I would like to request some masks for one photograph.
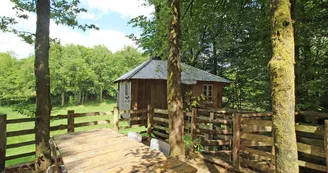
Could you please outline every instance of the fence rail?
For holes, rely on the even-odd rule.
[[[274,172],[275,156],[275,152],[272,127],[272,112],[264,112],[264,113],[245,111],[214,109],[198,109],[194,108],[191,112],[184,112],[185,126],[185,134],[190,134],[192,141],[200,138],[200,144],[205,147],[204,158],[209,161],[222,164],[222,160],[232,164],[235,170],[240,170],[249,167],[256,170],[264,172]],[[315,170],[327,172],[328,168],[328,136],[328,122],[325,120],[326,125],[317,123],[322,119],[328,119],[328,114],[308,112],[295,112],[295,116],[298,120],[302,116],[315,119],[311,123],[301,122],[296,122],[295,126],[297,135],[297,146],[299,154],[299,166]],[[148,106],[147,110],[139,111],[146,114],[147,123],[141,124],[146,126],[148,135],[167,140],[169,137],[169,125],[168,111],[164,109],[158,109]],[[124,113],[133,113],[138,111],[124,111]],[[215,158],[209,156],[219,157],[221,161]]]
[[[263,113],[255,112],[233,110],[211,109],[200,109],[194,108],[189,112],[184,112],[184,116],[185,124],[184,128],[186,134],[190,135],[192,142],[200,138],[200,144],[205,147],[204,155],[204,159],[221,165],[227,168],[231,167],[227,163],[232,163],[232,167],[236,170],[240,170],[249,167],[264,172],[274,172],[275,156],[275,150],[273,141],[272,112],[267,112]],[[299,154],[298,166],[319,171],[327,172],[328,168],[328,114],[313,112],[306,112],[303,111],[295,113],[296,124],[295,125],[297,137],[297,147]],[[135,110],[122,110],[120,111],[116,108],[111,112],[75,113],[72,111],[68,111],[67,115],[57,115],[50,118],[55,121],[62,119],[67,119],[67,124],[51,126],[51,131],[62,130],[67,129],[67,133],[74,132],[74,128],[110,123],[110,120],[106,120],[77,123],[74,122],[76,117],[99,116],[114,113],[113,123],[116,130],[123,128],[120,123],[125,122],[129,122],[129,126],[133,125],[146,126],[148,136],[153,136],[166,140],[169,138],[169,122],[168,111],[164,109],[156,109],[148,105],[147,109]],[[30,122],[34,122],[36,118],[30,118],[7,120],[7,115],[0,115],[0,171],[4,169],[5,161],[35,155],[35,152],[29,152],[5,157],[6,149],[11,149],[35,144],[34,140],[11,144],[7,144],[7,137],[11,137],[36,133],[34,129],[28,129],[17,131],[6,132],[6,124],[12,124]],[[130,118],[122,118],[120,114],[130,114]],[[305,119],[312,119],[309,121]]]
[[[7,137],[15,137],[25,135],[35,134],[35,129],[27,129],[15,131],[7,131],[7,125],[30,122],[35,122],[36,118],[31,118],[11,119],[7,119],[7,115],[0,115],[0,172],[5,169],[5,162],[7,161],[35,155],[35,151],[32,151],[24,153],[8,156],[6,156],[6,149],[13,149],[17,148],[31,145],[35,144],[35,140],[26,141],[17,143],[7,144]],[[102,116],[112,114],[112,112],[98,112],[78,113],[74,113],[74,111],[68,111],[67,115],[59,115],[51,116],[51,120],[55,121],[58,120],[67,119],[67,124],[62,124],[50,127],[51,132],[67,129],[67,132],[70,133],[75,131],[75,128],[88,126],[92,126],[100,124],[109,124],[111,120],[103,120],[87,122],[78,123],[74,123],[74,119],[81,117],[98,116]]]

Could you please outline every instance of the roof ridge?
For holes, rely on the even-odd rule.
[[[130,79],[131,78],[136,74],[142,69],[149,64],[152,60],[151,58],[147,60],[143,65],[138,68],[132,73],[128,76],[127,75],[126,79]]]

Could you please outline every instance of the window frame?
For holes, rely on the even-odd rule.
[[[214,92],[213,84],[203,84],[202,87],[202,93],[205,97],[205,101],[209,102],[213,102],[214,98],[214,95],[213,90]],[[212,89],[209,89],[210,88]]]

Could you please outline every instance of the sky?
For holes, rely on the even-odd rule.
[[[154,10],[153,6],[143,6],[144,0],[81,0],[80,6],[87,9],[88,13],[82,13],[78,15],[78,19],[79,23],[83,23],[94,24],[100,28],[100,30],[89,30],[85,32],[62,25],[56,25],[52,20],[50,23],[50,37],[59,39],[62,44],[78,44],[90,47],[100,44],[104,45],[113,52],[121,49],[128,45],[136,47],[135,43],[126,36],[132,33],[138,35],[142,32],[139,28],[132,28],[132,26],[127,24],[130,19],[142,15],[151,16]],[[24,58],[34,53],[34,46],[26,43],[20,38],[11,33],[4,33],[0,30],[0,52],[14,51],[18,58]],[[29,13],[29,20],[17,19],[18,23],[14,26],[14,28],[22,31],[35,32],[36,16],[34,13]],[[0,16],[14,17],[16,11],[12,10],[13,4],[10,0],[1,0],[0,11]]]

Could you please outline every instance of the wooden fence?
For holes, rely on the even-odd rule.
[[[35,140],[33,140],[17,143],[7,144],[7,137],[15,137],[25,135],[35,134],[35,128],[16,131],[12,131],[8,132],[7,129],[7,125],[21,123],[31,122],[35,122],[35,118],[10,119],[7,119],[7,115],[0,115],[0,173],[5,169],[5,162],[11,160],[29,156],[35,156],[35,151],[10,156],[6,156],[6,149],[12,149],[21,147],[35,144]],[[112,114],[112,112],[101,112],[79,113],[74,113],[74,111],[68,111],[67,115],[59,115],[51,116],[51,120],[54,121],[58,120],[67,119],[67,124],[62,124],[49,127],[52,132],[54,131],[63,130],[67,129],[67,132],[70,133],[75,131],[75,128],[81,127],[90,126],[101,124],[109,124],[111,120],[105,120],[86,122],[79,123],[75,123],[74,119],[79,117],[98,116],[102,116]]]
[[[264,172],[274,172],[275,165],[275,154],[272,127],[272,113],[255,113],[253,114],[235,114],[234,130],[234,146],[233,150],[234,154],[233,167],[237,170],[241,169],[240,165]],[[303,121],[296,121],[295,125],[297,138],[298,162],[301,170],[316,171],[328,172],[328,147],[327,143],[328,127],[328,114],[305,112],[296,113],[296,120],[300,119]],[[322,124],[320,124],[320,120],[322,120]]]
[[[204,155],[204,159],[220,164],[229,169],[231,164],[235,170],[241,170],[245,168],[265,172],[274,172],[275,156],[272,127],[272,113],[256,113],[232,110],[208,109],[198,109],[194,108],[191,112],[184,112],[185,123],[184,124],[185,134],[190,136],[193,142],[199,139],[201,145],[205,147]],[[308,169],[325,172],[328,172],[328,114],[312,112],[299,112],[295,114],[296,124],[297,144],[299,156],[299,166],[303,169]],[[145,126],[148,131],[141,132],[165,140],[169,138],[169,125],[168,111],[163,109],[156,109],[148,106],[147,109],[137,110],[120,111],[114,107],[114,114],[113,123],[116,130],[123,128],[119,123],[127,122],[131,125]],[[0,115],[0,171],[4,170],[5,161],[35,155],[35,151],[6,157],[6,149],[20,147],[34,144],[35,140],[7,145],[7,137],[17,136],[31,134],[35,134],[35,129],[6,132],[6,125],[9,124],[29,122],[34,122],[36,118],[29,118],[8,120],[6,115]],[[74,128],[99,124],[110,123],[110,120],[78,123],[74,123],[74,118],[79,117],[104,115],[111,114],[111,112],[81,113],[74,113],[74,111],[68,111],[67,115],[59,115],[50,117],[52,120],[67,119],[67,124],[52,126],[50,131],[62,130],[67,129],[67,132],[74,132]],[[121,118],[120,114],[130,114],[130,118]]]
[[[168,122],[169,124],[168,115],[168,111],[163,109],[153,109],[149,105],[147,109],[135,110],[123,110],[119,111],[115,106],[113,113],[114,111],[114,129],[117,130],[129,127],[133,125],[134,126],[145,126],[147,129],[147,131],[143,131],[138,133],[147,133],[149,137],[150,136],[154,135],[156,137],[161,139],[166,140],[169,138],[169,129]],[[185,122],[185,130],[188,132],[190,125],[191,124],[187,122],[190,122],[191,112],[185,112],[186,121]],[[126,127],[119,126],[121,122],[129,122],[130,125]],[[120,115],[123,114],[130,114],[130,118],[122,118]],[[188,120],[188,116],[189,117],[189,121]]]
[[[265,172],[274,172],[275,165],[275,150],[273,145],[272,116],[272,112],[264,113],[256,113],[244,111],[213,109],[198,109],[194,108],[191,112],[184,112],[184,117],[185,121],[184,126],[186,135],[190,135],[193,142],[200,139],[200,144],[205,147],[204,159],[221,164],[225,163],[217,160],[218,158],[232,165],[235,170],[241,170],[245,168]],[[298,163],[301,169],[307,169],[325,172],[328,172],[328,114],[309,112],[299,112],[295,114],[296,124],[297,143],[299,159]],[[122,111],[119,113],[124,113],[139,114],[139,116],[129,119],[119,120],[119,114],[116,122],[135,120],[147,120],[139,123],[147,128],[147,132],[149,136],[154,136],[166,140],[169,138],[169,126],[168,111],[163,109],[154,109],[149,106],[146,110],[130,111]],[[214,156],[214,158],[207,157]]]

